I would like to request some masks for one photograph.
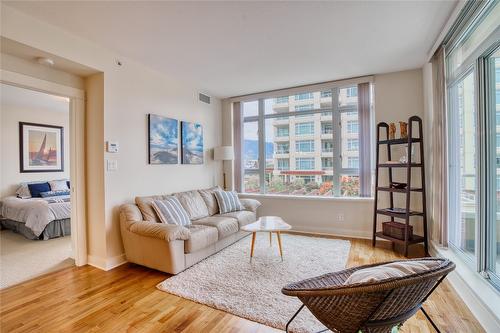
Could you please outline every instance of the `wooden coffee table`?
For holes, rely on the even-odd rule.
[[[244,226],[240,229],[244,231],[252,232],[252,240],[251,245],[250,262],[253,257],[255,241],[257,232],[269,232],[270,247],[272,244],[272,232],[276,233],[280,252],[281,260],[283,260],[283,255],[281,238],[280,231],[290,230],[291,226],[285,222],[284,222],[282,218],[275,216],[264,216],[259,218],[256,222]]]

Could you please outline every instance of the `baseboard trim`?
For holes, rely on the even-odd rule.
[[[452,255],[451,250],[442,250],[438,248],[431,242],[429,251],[432,256],[443,257],[447,258],[455,262],[457,269],[451,273],[447,277],[452,287],[479,322],[487,332],[500,332],[500,318],[495,315],[495,300],[491,300],[487,303],[479,294],[488,295],[492,296],[492,293],[499,297],[497,291],[475,272],[471,270],[457,257]]]
[[[371,232],[362,231],[351,229],[343,229],[324,227],[314,227],[303,225],[294,225],[292,230],[289,231],[292,232],[296,231],[297,233],[320,234],[331,236],[335,236],[347,238],[366,239],[372,239],[372,235]]]
[[[88,255],[88,264],[92,266],[105,271],[109,271],[110,270],[126,263],[127,263],[126,257],[124,253],[110,258],[104,258],[91,255]]]

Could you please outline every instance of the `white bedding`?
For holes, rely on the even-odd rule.
[[[0,214],[5,218],[19,222],[25,223],[26,227],[30,228],[36,236],[40,235],[48,224],[55,220],[66,219],[71,217],[71,204],[69,200],[69,195],[63,196],[44,198],[38,198],[22,199],[12,196],[3,199],[0,208]]]

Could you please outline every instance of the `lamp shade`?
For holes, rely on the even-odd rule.
[[[233,147],[231,146],[220,146],[222,147],[218,147],[214,148],[214,160],[233,160],[234,158],[234,154]]]

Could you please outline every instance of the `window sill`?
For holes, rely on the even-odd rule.
[[[351,202],[373,202],[375,198],[371,197],[337,197],[315,196],[294,195],[272,194],[248,193],[239,193],[238,192],[239,196],[251,198],[256,197],[254,198],[277,199],[297,200],[314,201],[330,201]]]
[[[487,331],[497,331],[500,327],[500,317],[497,312],[498,304],[500,304],[500,292],[477,272],[472,269],[466,261],[456,253],[453,249],[440,247],[431,242],[431,255],[447,258],[456,264],[456,270],[449,275],[448,277],[455,290],[460,296],[469,308],[473,314]]]

